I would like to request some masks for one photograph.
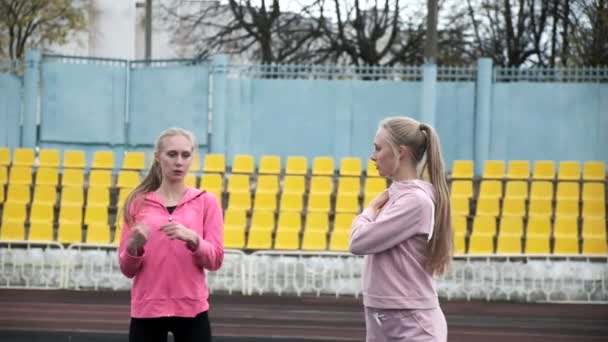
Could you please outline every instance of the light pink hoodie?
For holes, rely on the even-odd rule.
[[[365,255],[363,275],[363,298],[365,306],[374,308],[391,309],[426,309],[435,308],[439,305],[431,274],[423,268],[427,257],[427,245],[433,230],[434,218],[434,193],[432,184],[421,180],[413,180],[401,182],[393,182],[388,190],[389,200],[378,214],[367,208],[354,220],[350,236],[350,251],[357,255]]]
[[[222,212],[214,195],[190,187],[171,215],[160,198],[153,192],[147,193],[140,203],[132,205],[129,211],[135,222],[143,223],[149,226],[150,232],[148,240],[144,246],[143,256],[132,256],[126,250],[131,231],[129,226],[125,223],[119,248],[119,262],[122,273],[129,278],[134,278],[131,294],[131,317],[145,318],[175,316],[182,317],[193,317],[209,308],[208,297],[209,293],[204,270],[218,270],[222,264],[224,255],[223,240],[223,221]],[[170,222],[177,222],[194,231],[199,235],[197,251],[192,252],[186,247],[186,243],[180,240],[172,240],[158,228]]]

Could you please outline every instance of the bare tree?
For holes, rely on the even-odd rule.
[[[194,45],[196,56],[200,59],[219,52],[238,55],[248,53],[256,60],[262,63],[291,63],[300,62],[311,58],[311,47],[320,35],[319,22],[309,17],[310,9],[314,4],[301,7],[300,11],[295,13],[281,10],[280,0],[262,1],[258,7],[249,0],[229,0],[225,5],[218,1],[208,2],[197,8],[191,9],[190,13],[183,13],[183,7],[189,7],[186,0],[176,0],[167,6],[163,6],[165,20],[173,31],[177,40]]]
[[[564,47],[569,59],[572,63],[590,66],[604,66],[608,65],[608,0],[573,0],[571,9],[566,18],[565,22],[569,24],[570,29],[563,34],[570,38],[570,44]]]
[[[0,44],[0,53],[11,59],[23,59],[26,48],[32,46],[39,46],[45,43],[65,43],[69,35],[73,31],[83,29],[85,25],[85,9],[74,6],[73,1],[69,0],[0,0]]]

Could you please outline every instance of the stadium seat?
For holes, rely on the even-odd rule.
[[[94,224],[87,227],[86,233],[86,237],[85,242],[89,244],[110,244],[110,228],[108,225],[100,224]],[[75,225],[78,226],[80,225]]]
[[[267,193],[275,195],[279,192],[279,180],[277,175],[259,175],[257,179],[256,186],[256,193]]]
[[[595,217],[604,218],[606,217],[605,209],[606,205],[603,200],[587,200],[583,202],[582,209],[582,214],[583,218]]]
[[[528,235],[525,242],[525,253],[533,255],[536,254],[550,254],[550,241],[549,236],[535,235]]]
[[[555,180],[555,162],[547,160],[540,160],[534,162],[532,178],[535,180]]]
[[[121,170],[131,170],[140,171],[146,169],[146,158],[144,152],[132,151],[126,151],[123,158]]]
[[[293,212],[303,212],[303,195],[298,193],[282,192],[280,199],[280,210],[286,212],[286,211]]]
[[[251,197],[250,193],[246,192],[232,192],[234,193],[229,193],[228,198],[228,209],[244,210],[247,211],[251,209]]]
[[[585,254],[596,255],[600,255],[605,256],[608,252],[605,238],[590,237],[584,239],[582,245],[583,245],[582,249],[582,253]]]
[[[551,224],[549,216],[529,216],[527,224],[527,236],[536,235],[549,237],[551,233]]]
[[[34,149],[30,148],[16,148],[13,152],[12,166],[18,166],[33,167],[35,162],[35,153]]]
[[[305,176],[293,175],[288,175],[284,177],[283,193],[288,193],[303,194],[306,190]]]
[[[369,159],[367,161],[366,172],[366,176],[367,178],[372,177],[380,177],[380,176],[373,160]]]
[[[60,224],[65,223],[73,223],[80,224],[82,223],[83,209],[81,206],[75,205],[70,205],[66,204],[61,206],[59,212],[59,216],[58,221]],[[108,223],[100,222],[103,224],[107,224]]]
[[[250,176],[241,174],[231,174],[228,179],[227,188],[227,192],[231,194],[234,193],[245,193],[249,194],[251,189],[250,180]]]
[[[453,162],[451,178],[454,179],[472,179],[474,176],[474,164],[472,160],[456,160]]]
[[[224,247],[229,248],[239,249],[245,247],[245,234],[247,222],[246,215],[245,211],[239,210],[227,210],[224,214]]]
[[[499,198],[479,198],[477,202],[477,206],[476,213],[477,216],[495,216],[493,217],[499,216],[500,211],[500,207]]]
[[[519,216],[504,216],[500,218],[500,235],[510,235],[523,236],[524,231],[523,218]]]
[[[285,171],[286,175],[306,175],[308,171],[308,165],[307,158],[302,156],[288,156],[286,164],[286,169]]]
[[[556,216],[553,229],[553,236],[574,236],[578,237],[578,218],[573,216]]]
[[[258,170],[258,174],[262,174],[281,175],[281,160],[280,156],[274,155],[265,155],[260,157],[260,162]]]
[[[326,195],[332,194],[334,189],[333,180],[331,177],[319,176],[311,176],[310,191],[311,194],[328,194]]]
[[[496,216],[476,216],[473,221],[473,225],[472,234],[475,235],[488,235],[492,236],[496,235],[497,228],[496,223]]]
[[[494,238],[492,235],[482,234],[477,234],[473,233],[469,238],[469,245],[468,254],[494,254]]]
[[[328,213],[331,208],[330,195],[322,193],[311,193],[308,198],[308,202],[307,209],[308,212],[321,212]]]
[[[513,216],[522,217],[526,216],[526,212],[525,199],[523,198],[511,198],[507,197],[503,199],[502,212],[502,216]]]
[[[61,206],[68,205],[76,205],[82,207],[84,203],[84,191],[82,187],[64,186],[61,191],[60,202]]]
[[[11,152],[9,148],[7,147],[0,147],[0,166],[9,166],[11,163]]]
[[[333,230],[335,231],[338,230],[350,231],[352,226],[352,224],[356,216],[356,214],[352,213],[337,213],[335,214]]]
[[[99,206],[86,206],[85,211],[84,223],[87,225],[96,224],[108,224],[108,208]]]
[[[466,216],[458,215],[452,215],[452,223],[453,229],[455,234],[467,234],[468,230],[467,218]]]
[[[36,203],[49,205],[54,206],[57,200],[57,196],[56,187],[47,185],[37,185],[34,189],[34,193],[32,203],[36,204]]]
[[[605,200],[606,196],[605,191],[605,184],[597,182],[583,182],[582,199],[583,201],[592,200]]]
[[[249,230],[247,245],[247,248],[252,249],[271,249],[272,245],[272,233],[274,229],[274,214],[269,212],[254,212],[251,221],[251,226]]]
[[[558,171],[558,180],[570,180],[579,181],[581,177],[581,167],[580,162],[576,161],[560,161]]]
[[[12,166],[10,170],[9,179],[8,183],[11,185],[28,185],[28,186],[32,184],[32,168],[29,166]]]
[[[305,226],[304,231],[313,230],[327,232],[329,229],[329,219],[327,213],[309,213],[306,217]]]
[[[125,188],[133,188],[137,187],[140,183],[140,175],[139,171],[125,170],[119,170],[116,183],[116,187],[120,189]]]
[[[356,213],[360,212],[359,203],[359,199],[357,194],[340,194],[336,196],[335,211],[337,213],[341,212],[342,213],[350,212],[351,213]]]
[[[24,222],[12,221],[3,221],[0,230],[0,240],[4,240],[21,241],[25,240],[25,229]]]
[[[453,196],[471,198],[473,197],[473,182],[469,180],[455,180],[451,182],[451,190],[450,194]]]
[[[362,172],[362,168],[361,159],[354,157],[345,157],[340,160],[339,176],[347,176],[360,177]]]
[[[113,151],[107,150],[98,150],[93,153],[93,157],[91,165],[91,169],[114,169],[115,163],[114,155]]]
[[[529,161],[525,160],[512,160],[508,162],[507,178],[513,180],[528,180],[530,176],[530,165]]]
[[[579,217],[579,203],[578,199],[558,199],[556,203],[555,214],[556,217],[565,216],[570,216]]]
[[[13,185],[9,184],[7,190],[6,202],[8,203],[25,204],[29,204],[31,195],[30,189],[30,185],[16,184]]]
[[[528,181],[521,181],[515,180],[513,181],[507,181],[506,183],[505,198],[519,198],[528,199]]]
[[[359,177],[339,177],[338,180],[338,190],[337,188],[338,195],[345,194],[351,194],[359,196],[361,189],[361,185]]]
[[[306,230],[303,232],[302,245],[302,250],[311,250],[322,251],[327,249],[327,232],[315,230]]]
[[[0,186],[1,186],[5,185],[8,181],[8,168],[5,166],[0,165]]]
[[[29,218],[29,222],[32,223],[38,222],[53,223],[54,219],[54,208],[52,205],[43,203],[34,203],[31,208]]]
[[[206,154],[204,158],[203,171],[205,173],[224,173],[226,169],[226,162],[224,154]],[[197,169],[191,168],[193,170],[199,170]]]
[[[81,169],[64,169],[62,174],[61,181],[61,185],[65,187],[65,186],[84,187],[84,171]]]
[[[579,246],[578,237],[575,235],[556,235],[554,238],[554,249],[553,254],[579,254]]]
[[[273,193],[261,192],[256,192],[253,205],[253,209],[257,211],[257,210],[270,211],[274,212],[277,208],[277,195]]]
[[[81,243],[82,241],[82,226],[77,223],[61,223],[58,228],[57,237],[57,241],[64,244]]]
[[[553,213],[552,204],[552,200],[549,198],[533,198],[530,200],[528,214],[530,216],[545,216],[550,217]]]
[[[574,200],[578,201],[580,197],[580,188],[578,182],[565,182],[561,181],[563,182],[558,182],[557,186],[556,197],[557,200]]]
[[[333,157],[325,156],[314,157],[313,161],[312,176],[333,176],[335,171],[334,161]]]
[[[275,236],[274,245],[274,249],[279,250],[296,250],[300,248],[299,231],[290,229],[277,228]]]
[[[112,171],[108,170],[102,170],[96,169],[91,171],[89,175],[88,186],[91,187],[104,187],[108,188],[112,187]]]
[[[464,197],[457,197],[451,196],[450,198],[451,208],[452,214],[456,215],[469,216],[470,210],[469,203],[469,199]]]
[[[553,199],[553,183],[545,181],[535,181],[531,183],[530,195],[530,199]]]
[[[238,154],[234,156],[231,172],[234,173],[251,174],[255,172],[255,168],[254,157],[251,155]]]
[[[588,161],[583,164],[583,180],[588,181],[606,181],[606,176],[605,163],[602,161]]]
[[[13,222],[18,222],[24,224],[26,220],[26,206],[24,203],[6,202],[3,207],[2,214],[2,223],[10,221]]]
[[[498,179],[502,180],[505,175],[505,162],[502,160],[486,160],[484,163],[484,167],[482,177],[484,179]]]
[[[522,254],[522,239],[521,235],[501,234],[497,238],[496,254]]]
[[[502,198],[502,182],[495,180],[483,180],[480,185],[480,189],[478,199],[486,198],[491,199],[498,198]]]
[[[86,201],[87,206],[97,206],[108,207],[110,203],[110,192],[108,188],[102,187],[89,187],[87,191],[87,203]]]
[[[55,149],[51,149],[41,148],[39,152],[38,161],[38,167],[45,167],[54,168],[56,169],[60,167],[60,154],[59,150]]]
[[[188,187],[195,188],[197,187],[197,176],[196,174],[192,172],[188,172],[185,177],[184,182]]]
[[[332,232],[330,237],[329,250],[339,252],[345,252],[349,250],[349,231],[339,231],[341,230]]]
[[[217,194],[221,194],[223,191],[223,178],[221,174],[213,173],[206,173],[201,176],[200,189],[208,191]]]
[[[57,168],[39,167],[36,173],[36,185],[44,185],[57,186],[59,183],[59,172]]]
[[[86,166],[86,155],[84,151],[78,150],[65,150],[63,153],[63,164],[64,171],[70,168],[79,169],[83,170]]]
[[[466,234],[460,232],[456,232],[453,236],[454,242],[454,253],[457,255],[461,255],[466,253],[466,245],[465,236]]]
[[[585,218],[582,223],[582,237],[585,239],[589,237],[593,238],[594,237],[600,238],[605,240],[607,235],[606,230],[606,223],[605,219],[601,218],[596,218],[590,217],[592,218]]]
[[[54,240],[53,227],[53,223],[49,222],[35,222],[31,224],[30,223],[28,238],[29,241],[43,241],[45,242]]]

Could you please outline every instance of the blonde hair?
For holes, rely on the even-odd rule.
[[[142,181],[127,197],[124,204],[121,209],[125,222],[129,225],[133,225],[133,218],[128,211],[132,204],[136,204],[143,199],[143,197],[146,193],[154,191],[158,189],[162,182],[162,170],[156,158],[162,149],[164,139],[168,137],[180,135],[186,137],[192,144],[192,150],[197,145],[195,136],[192,132],[181,128],[172,127],[161,132],[157,138],[154,145],[154,161],[147,175]]]
[[[429,243],[429,256],[426,267],[432,274],[441,274],[446,270],[451,260],[453,247],[449,193],[439,138],[434,129],[430,126],[408,117],[392,117],[384,120],[380,123],[380,127],[386,131],[389,143],[394,148],[404,145],[409,148],[415,161],[420,176],[427,170],[430,181],[434,188],[435,202],[435,215],[433,235]]]

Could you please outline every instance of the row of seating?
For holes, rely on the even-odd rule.
[[[576,181],[580,180],[589,181],[606,181],[606,175],[605,163],[602,161],[585,161],[581,168],[581,163],[577,161],[561,161],[556,165],[555,161],[548,160],[538,160],[533,162],[532,171],[529,160],[511,160],[506,163],[504,160],[485,160],[481,179],[497,179],[526,180],[531,178],[533,180],[567,180]],[[475,178],[474,163],[472,160],[455,160],[452,166],[451,179],[471,179]]]

